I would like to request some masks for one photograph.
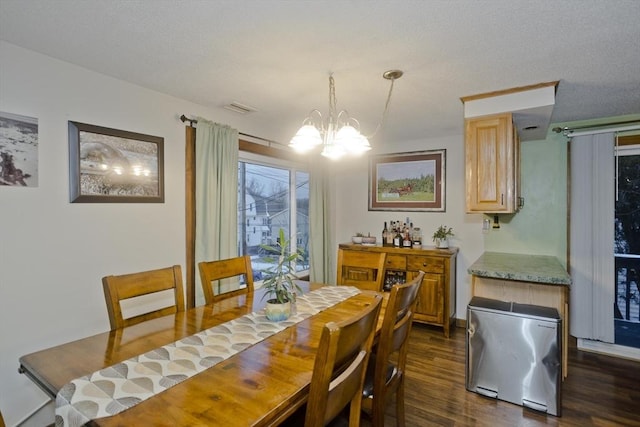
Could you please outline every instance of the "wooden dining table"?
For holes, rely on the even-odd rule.
[[[326,323],[347,319],[371,303],[376,292],[362,291],[357,294],[253,345],[217,364],[115,415],[91,420],[87,426],[124,426],[143,425],[166,426],[257,426],[277,425],[303,405],[307,399],[316,354],[322,329]],[[26,355],[20,358],[20,370],[53,398],[64,385],[75,379],[248,314],[262,309],[266,301],[261,290],[257,289],[252,297],[241,295],[210,305],[205,305],[131,326],[99,334]],[[300,281],[299,285],[305,293],[326,285]],[[388,294],[384,294],[377,330],[381,328]]]

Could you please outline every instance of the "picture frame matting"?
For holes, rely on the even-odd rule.
[[[369,173],[369,211],[412,211],[443,212],[446,210],[445,197],[446,149],[433,150],[383,154],[370,156]]]

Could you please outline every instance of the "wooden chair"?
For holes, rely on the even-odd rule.
[[[386,405],[390,396],[396,393],[396,413],[397,425],[403,427],[405,423],[404,406],[404,375],[408,349],[408,338],[411,330],[413,315],[417,300],[418,293],[425,273],[421,271],[414,279],[404,284],[394,285],[391,289],[380,334],[375,348],[370,360],[364,385],[362,407],[371,417],[373,427],[384,427],[384,417]]]
[[[360,420],[363,382],[378,319],[382,299],[381,295],[376,295],[373,302],[358,314],[346,320],[339,322],[329,322],[324,326],[314,365],[304,423],[305,427],[319,427],[327,424],[349,406],[349,427],[359,426]]]
[[[384,280],[384,273],[386,258],[386,252],[348,251],[339,248],[338,254],[337,267],[337,285],[348,285],[367,290],[382,291]]]
[[[252,295],[254,291],[253,275],[250,255],[214,261],[205,261],[198,264],[202,286],[206,304],[211,304],[228,298],[233,296],[247,294]],[[243,275],[244,275],[246,287],[222,293],[214,294],[212,282]]]
[[[112,275],[104,277],[102,280],[109,318],[112,330],[136,324],[145,321],[185,310],[184,295],[181,268],[178,264],[171,267],[116,276]],[[152,294],[173,289],[174,297],[174,304],[153,310],[127,318],[123,317],[121,301]]]

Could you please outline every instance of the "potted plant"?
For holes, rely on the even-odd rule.
[[[295,303],[296,292],[302,293],[301,289],[294,281],[296,278],[293,262],[302,258],[300,252],[289,253],[290,242],[285,238],[284,229],[279,229],[279,235],[278,246],[260,245],[263,249],[276,255],[278,259],[268,256],[264,259],[269,262],[276,262],[274,265],[262,271],[264,279],[262,287],[266,290],[265,297],[268,297],[265,312],[267,319],[274,321],[280,321],[288,319],[291,313],[291,303]]]
[[[448,238],[454,236],[453,228],[442,225],[434,232],[432,237],[434,242],[436,243],[436,247],[441,248],[449,248]]]

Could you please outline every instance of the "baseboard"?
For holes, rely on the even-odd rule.
[[[631,347],[601,342],[582,338],[577,338],[577,346],[578,350],[586,351],[603,354],[616,357],[638,361],[640,361],[640,349]]]

